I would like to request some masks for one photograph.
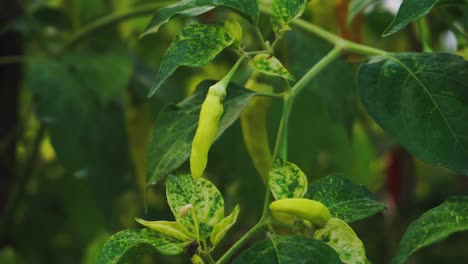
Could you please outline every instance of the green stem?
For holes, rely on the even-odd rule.
[[[241,248],[251,237],[265,226],[265,222],[264,221],[260,221],[246,233],[228,250],[216,263],[217,264],[222,264],[227,262],[237,250]]]
[[[430,45],[430,32],[427,19],[426,17],[422,17],[417,23],[420,35],[421,45],[422,43],[422,48],[424,52],[431,52],[433,51]]]
[[[336,47],[333,49],[325,56],[310,69],[293,87],[291,91],[291,94],[294,99],[302,90],[310,80],[317,76],[317,74],[321,72],[324,68],[336,59],[341,53],[341,47]]]
[[[154,3],[140,6],[130,10],[123,12],[114,13],[103,17],[83,27],[75,34],[71,38],[68,43],[66,43],[60,53],[67,49],[72,47],[78,43],[87,36],[96,31],[108,26],[122,22],[122,21],[137,17],[145,16],[150,15],[154,13],[156,9],[174,2],[175,1],[157,1]]]
[[[353,42],[342,38],[332,33],[325,30],[318,26],[308,22],[301,19],[294,19],[291,23],[298,27],[311,33],[329,42],[335,46],[339,46],[344,50],[361,54],[370,55],[384,55],[388,54],[388,52],[378,49],[364,45]],[[265,5],[260,5],[260,11],[269,15],[273,15],[271,8]]]
[[[45,124],[41,123],[33,141],[31,149],[31,153],[29,158],[26,163],[24,171],[18,178],[17,182],[15,186],[7,203],[3,217],[0,221],[0,237],[9,230],[3,229],[10,225],[9,222],[13,216],[15,210],[18,206],[18,204],[23,197],[24,191],[25,193],[26,186],[30,179],[34,174],[35,170],[34,169],[40,156],[40,145],[46,133],[46,128]]]
[[[243,54],[237,61],[227,74],[223,77],[223,79],[218,82],[221,86],[227,87],[227,86],[233,77],[239,67],[244,59],[247,57],[247,54]]]

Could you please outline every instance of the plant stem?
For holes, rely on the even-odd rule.
[[[246,233],[228,250],[216,263],[217,264],[222,264],[227,262],[237,250],[241,247],[257,232],[262,229],[265,225],[265,221],[261,220]]]
[[[60,53],[69,48],[74,46],[87,36],[94,32],[103,28],[123,21],[132,18],[150,15],[155,12],[156,9],[174,2],[175,1],[156,1],[155,3],[144,5],[139,6],[133,9],[123,12],[114,13],[103,17],[81,28],[77,33],[73,35],[68,43],[66,43]]]
[[[428,18],[424,17],[417,22],[418,30],[419,28],[420,38],[421,42],[423,51],[426,52],[431,52],[433,51],[430,45],[430,32],[427,19]]]
[[[293,87],[291,91],[291,96],[294,98],[298,95],[310,80],[317,76],[317,74],[321,72],[324,68],[336,59],[341,53],[342,48],[337,46],[333,49],[325,56],[319,61],[300,79]]]
[[[291,23],[302,29],[307,31],[327,41],[336,46],[340,46],[344,50],[355,52],[360,54],[371,55],[384,55],[388,54],[388,52],[378,49],[364,45],[353,42],[342,38],[332,33],[325,30],[318,26],[308,22],[301,19],[294,19]],[[273,15],[271,8],[261,3],[260,7],[260,11],[269,15]]]
[[[0,219],[0,238],[8,230],[4,229],[10,224],[9,222],[13,216],[18,204],[22,198],[26,188],[27,184],[34,173],[34,169],[39,157],[40,145],[46,133],[46,128],[45,124],[41,123],[33,141],[31,149],[31,153],[29,158],[26,163],[24,171],[18,178],[17,182],[12,192],[5,209],[2,219]]]

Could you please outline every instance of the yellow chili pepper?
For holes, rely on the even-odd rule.
[[[271,104],[271,98],[263,96],[256,96],[250,100],[250,101],[243,111],[240,118],[244,142],[248,153],[251,158],[255,168],[266,185],[268,182],[268,177],[272,162],[271,153],[268,140],[267,119],[268,108]],[[259,93],[270,93],[274,90],[271,85],[259,83],[252,77],[246,84],[245,87]]]
[[[325,226],[328,221],[331,217],[330,212],[326,206],[321,203],[317,201],[303,198],[288,198],[275,201],[270,204],[270,210],[273,212],[286,213],[297,216],[301,218],[309,221],[313,224],[317,226],[321,227]]]
[[[214,85],[210,89],[206,98],[202,105],[199,117],[199,121],[195,136],[193,140],[192,145],[190,160],[191,173],[195,180],[201,178],[208,162],[208,152],[217,134],[218,124],[223,112],[222,97]]]

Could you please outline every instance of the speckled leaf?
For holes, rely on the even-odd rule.
[[[307,178],[300,168],[294,164],[289,162],[279,159],[275,161],[275,162],[269,174],[269,183],[272,193],[276,200],[288,198],[302,198],[307,190]]]
[[[308,0],[273,0],[272,7],[273,13],[276,20],[284,26],[288,25],[292,20],[302,15],[305,9]]]
[[[170,45],[163,57],[155,82],[149,93],[150,98],[160,87],[165,80],[180,66],[200,67],[206,65],[212,60],[224,49],[232,44],[234,40],[233,36],[222,26],[218,25],[191,24],[187,26],[177,35],[175,39]]]
[[[183,227],[185,231],[195,237],[196,233],[193,219],[190,213],[186,216],[182,216],[179,211],[182,207],[188,204],[193,205],[198,222],[200,226],[200,235],[202,238],[206,238],[211,234],[213,227],[221,221],[224,217],[224,200],[218,189],[209,181],[203,178],[202,178],[195,182],[190,174],[171,176],[166,183],[166,192],[168,203],[178,223]]]
[[[240,211],[240,208],[238,204],[233,210],[230,215],[226,217],[220,222],[214,226],[213,231],[211,234],[210,239],[212,245],[212,249],[214,249],[224,237],[231,227],[236,223],[238,215]]]
[[[196,16],[207,12],[217,7],[224,7],[238,13],[255,25],[258,19],[258,0],[184,0],[164,7],[156,11],[142,36],[153,33],[156,33],[162,25],[166,23],[175,15]]]
[[[399,9],[397,14],[394,19],[384,32],[382,35],[385,37],[395,33],[401,30],[413,21],[417,20],[426,15],[431,11],[431,9],[438,5],[442,5],[449,4],[447,5],[458,4],[467,5],[468,1],[464,0],[450,0],[446,1],[438,0],[404,0]]]
[[[164,108],[159,114],[155,122],[155,127],[151,141],[148,147],[148,174],[147,185],[155,184],[175,170],[184,162],[188,159],[190,154],[192,141],[198,124],[198,119],[201,105],[205,98],[209,87],[216,82],[210,81],[205,81],[199,85],[194,95],[176,105],[170,105]],[[221,136],[227,128],[231,126],[238,118],[246,105],[255,94],[251,91],[231,83],[227,90],[227,95],[224,101],[224,113],[220,121],[218,128],[217,137]]]
[[[256,243],[251,247],[241,254],[238,258],[234,260],[233,264],[283,264],[287,263],[293,264],[297,263],[306,264],[342,264],[338,256],[334,250],[326,244],[320,241],[307,237],[298,235],[282,236],[270,235],[267,239]]]
[[[422,160],[432,164],[449,168],[464,175],[468,175],[468,62],[459,56],[445,53],[401,53],[383,57],[377,57],[361,67],[358,78],[360,96],[365,108],[378,124],[390,134],[412,154]]]
[[[348,6],[348,10],[347,23],[349,25],[357,15],[363,11],[370,5],[373,3],[377,2],[379,0],[352,0]]]
[[[320,179],[311,184],[307,191],[306,197],[312,199],[319,201],[328,207],[331,213],[332,217],[341,219],[349,223],[366,218],[379,212],[384,209],[385,204],[375,199],[373,195],[363,185],[356,185],[341,175],[331,175]]]
[[[340,219],[336,218],[331,218],[328,222],[324,228],[317,230],[314,234],[314,238],[323,241],[335,250],[343,263],[350,264],[370,264],[366,257],[364,244],[362,242],[357,236],[351,227],[347,223]]]
[[[295,79],[282,64],[277,58],[271,55],[267,54],[257,54],[249,63],[249,65],[254,69],[265,74],[274,76],[278,76],[286,79],[293,80]]]
[[[168,237],[156,232],[146,229],[128,229],[114,234],[106,243],[97,262],[99,264],[108,264],[127,263],[128,260],[140,255],[150,254],[156,252],[156,251],[166,255],[177,255],[183,252],[187,242],[181,242],[173,238]]]
[[[399,246],[398,252],[392,263],[397,264],[405,263],[406,259],[412,254],[418,250],[424,247],[447,238],[450,235],[456,232],[464,231],[468,231],[468,197],[452,197],[440,205],[426,212],[409,226]]]
[[[180,224],[176,222],[164,221],[147,221],[142,219],[136,218],[135,220],[142,225],[153,231],[159,232],[165,235],[176,239],[182,241],[190,241],[194,239],[195,237],[192,238],[187,235],[184,231]]]

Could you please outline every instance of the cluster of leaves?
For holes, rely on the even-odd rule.
[[[462,57],[445,53],[390,53],[368,49],[342,41],[343,48],[375,56],[361,66],[358,75],[359,96],[366,110],[379,125],[415,156],[426,162],[449,168],[461,174],[468,175],[468,139],[464,133],[467,129],[468,112],[467,97],[467,74],[468,64]],[[276,199],[297,198],[305,197],[321,202],[329,208],[332,218],[323,228],[313,229],[313,236],[287,236],[269,235],[266,240],[255,244],[236,259],[235,263],[272,263],[295,260],[325,263],[368,263],[363,244],[347,224],[370,216],[381,211],[385,205],[375,200],[372,195],[365,187],[355,185],[342,176],[336,175],[320,179],[307,188],[307,178],[297,166],[285,161],[278,161],[270,171],[269,189]],[[239,211],[237,206],[232,215],[224,218],[224,201],[215,186],[205,179],[195,183],[189,175],[171,176],[167,183],[167,197],[177,222],[166,223],[163,228],[155,222],[145,222],[147,226],[156,231],[127,230],[116,234],[108,241],[101,257],[102,263],[116,263],[142,248],[152,248],[164,254],[178,254],[185,251],[192,255],[197,252],[203,254],[214,249],[230,227],[234,224]],[[174,106],[168,106],[159,114],[158,123],[149,147],[148,185],[155,184],[180,167],[188,158],[201,103],[211,82],[201,84],[193,96]],[[179,33],[164,55],[155,83],[149,95],[154,95],[168,77],[180,66],[200,67],[213,60],[224,48],[233,47],[236,52],[244,52],[235,42],[235,34],[224,26],[194,24],[186,27]],[[438,207],[432,209],[411,225],[402,241],[394,263],[403,263],[407,257],[420,248],[440,240],[452,233],[468,229],[467,220],[466,197],[451,198]],[[144,34],[154,33],[175,15],[196,16],[209,11],[216,7],[225,7],[246,18],[255,29],[258,20],[259,4],[255,1],[202,1],[192,0],[173,4],[157,11]],[[271,7],[274,19],[273,28],[277,38],[282,38],[291,25],[305,10],[307,1],[274,0]],[[242,110],[255,93],[231,83],[225,103],[226,110],[220,122],[218,137],[238,118]],[[401,30],[410,23],[427,14],[440,1],[429,1],[420,6],[416,1],[406,0],[402,5],[394,20],[382,35],[387,36]],[[265,74],[295,81],[294,77],[273,54],[274,45],[252,58],[249,64],[253,69]],[[350,5],[349,21],[374,1],[353,1]],[[181,207],[193,204],[192,215],[181,215]],[[306,227],[312,227],[306,221],[295,219],[293,227],[300,223]],[[194,252],[188,247],[193,244],[201,248]],[[298,83],[310,81],[302,78]],[[467,4],[461,1],[456,4]]]

